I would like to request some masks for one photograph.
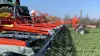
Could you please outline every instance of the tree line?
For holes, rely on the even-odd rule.
[[[97,25],[95,26],[100,27],[100,17],[99,19],[93,18],[92,19],[87,16],[85,17],[80,18],[78,17],[80,21],[79,24],[90,25]],[[68,15],[65,15],[64,19],[62,20],[67,21],[72,19],[73,18]]]

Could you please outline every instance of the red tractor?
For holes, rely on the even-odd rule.
[[[75,33],[84,34],[85,34],[85,28],[83,24],[79,24],[80,21],[76,16],[72,18],[72,19],[62,23],[67,24],[71,24],[73,29],[77,32]]]

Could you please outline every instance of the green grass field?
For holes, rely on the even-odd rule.
[[[77,56],[100,56],[100,29],[96,28],[97,29],[89,29],[89,32],[91,33],[81,35],[79,34],[75,34],[75,32],[71,30],[70,29],[71,33],[71,34],[73,41],[75,47],[77,52]]]

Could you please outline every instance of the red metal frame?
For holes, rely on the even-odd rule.
[[[63,23],[59,22],[52,23],[47,20],[46,20],[44,16],[48,16],[48,15],[37,11],[36,12],[40,14],[39,16],[34,13],[33,14],[35,19],[41,21],[38,23],[35,22],[37,21],[31,21],[36,23],[32,24],[35,26],[30,25],[33,23],[23,23],[19,20],[21,19],[14,19],[16,20],[11,19],[11,16],[7,18],[8,17],[6,17],[2,19],[1,17],[1,30],[12,31],[16,31],[27,32],[31,32],[39,34],[42,34],[49,35],[49,32],[47,31],[54,29],[52,28],[56,28],[56,27],[61,25]],[[2,24],[7,23],[5,24],[9,24],[10,21],[10,24],[13,24],[13,27],[2,26]],[[38,17],[38,18],[37,19],[37,17]],[[32,17],[32,19],[33,19],[33,18]],[[28,22],[28,21],[27,20],[27,22]]]
[[[58,17],[59,21],[53,23],[46,19],[45,18],[46,16],[50,16],[49,15],[45,13],[39,12],[35,10],[32,14],[34,16],[31,17],[33,21],[31,21],[35,23],[30,23],[26,20],[27,23],[23,23],[23,20],[22,22],[20,18],[13,19],[10,17],[14,16],[11,14],[9,17],[1,18],[0,17],[1,21],[1,30],[12,31],[17,31],[26,32],[30,32],[34,33],[41,34],[49,35],[49,32],[48,31],[53,29],[56,28],[56,27],[61,25],[62,24],[72,24],[72,27],[75,28],[76,28],[76,25],[78,21],[79,23],[79,19],[76,17],[75,17],[70,20],[66,22],[63,21],[59,18]],[[13,24],[13,27],[2,26],[2,24],[5,24],[3,23],[8,24]],[[39,21],[41,22],[37,22],[37,20]],[[37,15],[38,12],[39,15]],[[30,17],[29,15],[28,17]],[[25,19],[24,17],[23,19]],[[27,18],[27,17],[26,16],[26,18]]]
[[[65,23],[66,24],[72,23],[73,28],[76,28],[77,21],[78,23],[79,21],[75,16],[72,20],[65,22],[57,22],[53,23],[47,22],[49,23],[44,23],[40,22],[42,23],[38,23],[32,24],[35,26],[31,26],[29,23],[29,25],[25,24],[24,25],[19,23],[19,24],[16,23],[20,20],[16,19],[18,20],[14,20],[12,21],[11,19],[11,21],[14,26],[15,27],[9,27],[1,26],[2,30],[15,31],[29,32],[31,32],[39,34],[44,34],[48,35],[49,34],[48,31],[53,29],[54,28],[58,27],[56,26],[60,26],[60,25]],[[8,19],[7,18],[7,20],[8,20]],[[22,31],[22,29],[23,29],[23,30]]]
[[[26,42],[24,41],[13,39],[0,38],[0,45],[8,45],[21,46],[26,47]]]

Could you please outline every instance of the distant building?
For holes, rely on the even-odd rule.
[[[96,25],[86,25],[86,28],[96,28]]]

